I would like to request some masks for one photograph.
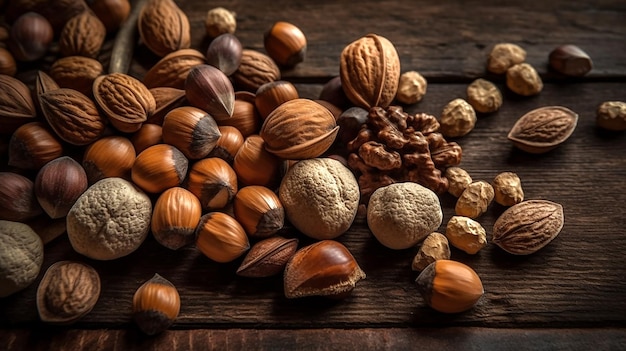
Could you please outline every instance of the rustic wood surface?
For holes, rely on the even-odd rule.
[[[490,180],[501,171],[515,171],[521,178],[527,199],[548,199],[564,205],[565,224],[560,235],[544,249],[527,257],[510,256],[491,244],[475,256],[453,249],[452,258],[472,266],[484,281],[485,295],[470,312],[445,316],[426,307],[416,289],[410,263],[417,249],[394,251],[378,245],[361,217],[339,240],[351,250],[367,275],[347,300],[335,301],[313,298],[290,300],[283,297],[281,277],[257,280],[234,275],[240,260],[225,265],[212,262],[193,247],[174,252],[159,246],[151,236],[134,254],[109,262],[92,261],[74,252],[65,235],[47,244],[42,274],[32,286],[0,302],[0,349],[154,349],[158,350],[213,349],[352,349],[354,345],[375,349],[413,349],[415,343],[442,349],[616,349],[626,341],[626,221],[623,208],[626,198],[626,134],[605,132],[595,127],[595,109],[602,101],[626,99],[626,3],[618,1],[532,1],[524,2],[480,1],[440,3],[425,1],[362,1],[355,5],[345,1],[294,2],[290,1],[189,1],[176,1],[189,16],[192,29],[192,46],[203,51],[208,44],[204,34],[204,12],[219,5],[238,12],[238,36],[245,47],[262,50],[262,33],[276,20],[287,20],[301,27],[310,42],[306,60],[295,68],[283,71],[283,77],[296,83],[302,97],[317,98],[324,82],[338,74],[338,56],[345,45],[370,31],[386,36],[397,46],[403,71],[418,70],[429,79],[428,92],[423,101],[406,109],[438,115],[446,102],[465,95],[466,84],[478,76],[493,79],[505,94],[504,107],[497,113],[480,116],[475,130],[457,141],[463,148],[462,166],[476,179]],[[94,266],[102,278],[102,294],[93,311],[71,327],[48,327],[38,321],[34,292],[45,269],[57,260],[76,259]],[[530,155],[515,149],[505,137],[517,118],[533,108],[561,104],[579,113],[578,126],[567,143],[544,155]],[[156,272],[175,283],[182,297],[181,313],[172,330],[155,338],[142,337],[130,321],[131,297],[138,286]],[[490,47],[497,42],[515,42],[528,50],[528,62],[534,65],[547,83],[542,94],[528,98],[517,97],[506,89],[502,77],[485,73],[485,60]],[[566,42],[582,46],[594,60],[594,70],[585,78],[565,79],[547,69],[547,55],[553,48]],[[130,72],[140,78],[157,58],[139,43]],[[494,221],[504,209],[495,204],[479,220],[490,236]],[[445,216],[440,232],[454,212],[454,198],[446,194],[441,198]],[[281,235],[299,237],[301,246],[312,242],[288,226]],[[105,61],[112,45],[110,39],[101,57]]]

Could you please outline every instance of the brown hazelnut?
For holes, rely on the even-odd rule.
[[[106,29],[109,33],[117,30],[130,15],[131,6],[129,0],[93,0],[89,2],[89,6],[104,25]]]
[[[200,159],[206,156],[215,146],[220,136],[218,127],[214,119],[206,112],[197,108],[188,106],[183,106],[172,110],[165,116],[162,128],[162,137],[164,142],[176,147],[189,159]]]
[[[131,170],[131,178],[133,182],[145,191],[151,193],[159,193],[167,189],[175,186],[179,186],[186,175],[188,167],[188,160],[183,153],[173,146],[166,144],[160,144],[149,147],[139,154],[136,159]]]
[[[232,164],[235,156],[239,149],[244,143],[244,138],[240,131],[236,128],[231,126],[218,126],[221,135],[212,151],[209,153],[208,157],[216,157],[220,158],[224,160],[230,164]]]
[[[8,165],[22,169],[37,170],[50,161],[63,155],[63,149],[61,143],[53,132],[48,129],[46,125],[40,122],[31,122],[20,127],[12,134],[9,144],[9,156]]]
[[[34,184],[34,189],[37,200],[48,216],[54,219],[66,216],[70,209],[76,201],[88,187],[88,183],[87,176],[82,166],[73,159],[67,156],[63,156],[49,162],[40,169],[36,177]]]
[[[185,85],[186,97],[190,104],[207,112],[215,119],[219,121],[229,119],[233,114],[235,96],[233,87],[228,77],[220,70],[212,65],[202,64],[194,67],[190,70],[185,81]]]
[[[250,237],[262,238],[271,236],[283,227],[284,223],[285,215],[284,209],[279,198],[273,191],[266,187],[262,186],[247,186],[240,189],[237,193],[233,201],[233,210],[235,218],[239,221]]]
[[[268,152],[264,147],[265,143],[259,135],[254,134],[247,137],[235,156],[233,163],[233,168],[238,176],[239,181],[243,185],[260,185],[272,188],[278,184],[282,162],[278,157]]]
[[[154,335],[167,330],[179,315],[181,302],[179,294],[175,286],[169,281],[156,273],[151,279],[147,281],[138,288],[133,297],[133,318],[138,327],[147,335]]]
[[[242,53],[242,45],[238,38],[234,35],[229,33],[224,33],[215,38],[209,45],[206,54],[207,63],[219,69],[227,76],[229,76],[237,70],[241,61]]]
[[[231,203],[238,189],[237,182],[237,175],[227,162],[219,158],[205,158],[195,163],[190,169],[187,189],[199,198],[203,209],[208,210],[212,210],[221,209]]]
[[[45,55],[53,39],[53,29],[49,21],[43,16],[34,12],[27,12],[19,17],[12,25],[10,34],[9,47],[15,58],[20,61],[34,61],[39,59]]]
[[[209,212],[201,217],[201,219],[196,230],[196,246],[203,254],[214,261],[222,263],[231,262],[245,253],[250,247],[247,235],[242,227],[233,217],[221,212]]]
[[[175,250],[191,244],[195,241],[194,233],[202,214],[201,204],[197,197],[186,189],[179,187],[174,187],[164,191],[157,200],[154,206],[151,221],[151,228],[154,238],[162,245],[170,249]]]
[[[248,95],[238,94],[234,102],[234,107],[232,117],[225,120],[219,120],[218,124],[222,126],[232,126],[238,129],[244,137],[254,134],[258,134],[262,121],[255,107],[254,99],[252,99]]]
[[[85,151],[82,162],[90,184],[94,183],[101,179],[108,177],[120,177],[129,180],[132,167],[136,157],[135,149],[131,141],[126,138],[121,136],[107,136],[96,141],[88,147]]]
[[[0,46],[0,74],[12,76],[16,75],[17,69],[17,65],[15,60],[11,52],[4,48]]]
[[[278,106],[287,101],[299,98],[298,92],[295,86],[290,82],[281,80],[279,81],[275,81],[264,84],[256,91],[255,105],[260,115],[263,120]]]
[[[149,147],[155,145],[163,143],[162,132],[162,128],[160,125],[148,123],[149,124],[143,124],[141,128],[131,136],[131,141],[137,154],[141,153],[143,151]]]
[[[34,189],[34,185],[32,181],[24,176],[11,172],[0,172],[0,220],[22,222],[35,217],[43,212],[35,196]]]
[[[304,33],[296,26],[288,22],[280,21],[273,24],[271,28],[264,34],[264,46],[268,54],[278,65],[291,67],[303,61],[305,57],[307,48],[307,42]]]
[[[432,308],[440,312],[447,313],[457,313],[465,311],[473,307],[484,294],[483,286],[480,278],[473,269],[462,263],[449,260],[437,260],[425,268],[420,274],[416,280],[419,291],[428,305]]]

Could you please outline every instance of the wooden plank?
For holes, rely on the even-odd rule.
[[[422,349],[445,350],[517,351],[530,350],[534,351],[547,350],[587,350],[591,349],[614,350],[621,349],[626,341],[626,329],[515,329],[459,328],[423,329],[404,328],[343,330],[322,328],[323,329],[285,330],[257,330],[241,329],[207,330],[171,330],[153,337],[145,337],[136,330],[16,330],[0,331],[0,349],[7,351],[26,350],[38,351],[75,350],[81,349],[94,351],[111,350],[193,351],[198,350],[315,350],[319,351],[328,350],[338,351],[359,349],[396,351]]]
[[[487,116],[480,116],[476,129],[467,136],[458,140],[464,151],[462,166],[476,179],[491,180],[500,171],[515,171],[521,176],[527,199],[547,199],[564,204],[565,225],[561,234],[546,248],[528,257],[512,257],[491,244],[474,257],[454,249],[452,257],[473,267],[482,278],[487,293],[473,310],[457,315],[446,315],[435,312],[425,306],[413,282],[417,275],[410,270],[410,262],[417,249],[395,251],[384,248],[372,237],[363,219],[358,219],[348,233],[339,238],[355,255],[368,277],[359,283],[352,296],[342,302],[317,299],[288,300],[283,297],[281,277],[257,280],[239,277],[234,274],[240,260],[229,264],[218,264],[204,257],[193,247],[174,252],[161,248],[151,236],[134,254],[117,260],[104,262],[87,259],[74,252],[65,237],[52,241],[46,248],[44,269],[59,260],[70,259],[86,262],[96,268],[102,279],[102,294],[93,311],[76,324],[76,328],[120,328],[129,326],[132,296],[136,288],[156,272],[171,280],[180,290],[183,308],[174,328],[333,328],[466,326],[503,327],[561,327],[626,326],[626,265],[623,206],[626,201],[625,177],[626,173],[626,136],[622,133],[605,133],[595,127],[595,108],[601,101],[622,98],[626,83],[595,83],[591,84],[548,84],[540,95],[532,98],[517,98],[507,95],[501,111]],[[505,136],[517,118],[531,109],[550,104],[565,105],[580,114],[579,124],[569,141],[545,155],[529,155],[514,149]],[[8,298],[0,299],[0,327],[39,326],[34,300],[38,280],[31,287]],[[465,84],[432,84],[423,102],[409,108],[411,112],[422,111],[438,115],[444,105],[454,98],[464,96]],[[493,223],[504,208],[493,204],[491,208],[479,221],[490,235]],[[448,219],[453,215],[454,199],[446,194],[442,199],[445,220],[439,231],[444,231]],[[281,234],[299,237],[301,246],[312,242],[288,227]],[[322,87],[306,86],[303,96],[314,98]]]

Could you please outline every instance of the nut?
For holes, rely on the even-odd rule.
[[[20,126],[26,123],[34,121],[37,113],[33,101],[30,90],[24,83],[17,79],[7,75],[0,75],[0,128],[6,133],[11,133]]]
[[[511,140],[516,147],[526,152],[538,154],[547,152],[555,148],[567,140],[573,132],[576,127],[578,119],[578,115],[573,111],[567,108],[560,106],[545,106],[528,112],[518,119],[508,135],[508,139]]]
[[[4,75],[13,76],[17,73],[17,64],[12,53],[3,47],[0,47],[0,75]]]
[[[37,76],[35,82],[35,96],[38,97],[43,94],[51,91],[59,89],[60,87],[53,78],[49,76],[49,75],[42,71],[37,71]],[[41,108],[38,99],[36,99],[35,102],[40,110]]]
[[[494,190],[491,184],[485,181],[475,181],[468,185],[464,191],[462,192],[455,205],[455,212],[457,215],[464,216],[474,219],[485,213],[494,198]]]
[[[96,141],[87,147],[83,156],[82,164],[90,184],[92,184],[104,178],[111,177],[120,177],[130,181],[131,170],[135,161],[136,155],[132,142],[123,136],[106,136]]]
[[[502,206],[512,206],[521,202],[524,200],[524,193],[522,187],[520,178],[514,172],[502,172],[495,177],[492,183],[495,195],[495,201]]]
[[[268,277],[281,273],[289,260],[296,252],[298,244],[298,240],[294,238],[288,239],[279,236],[275,236],[260,241],[253,245],[236,272],[238,276],[251,277]]]
[[[146,149],[137,156],[131,170],[131,178],[134,183],[145,191],[152,193],[159,193],[169,188],[177,186],[181,184],[187,173],[188,167],[188,159],[176,147],[166,144],[157,144]]]
[[[234,35],[229,33],[225,33],[218,36],[210,43],[206,53],[207,63],[219,69],[227,76],[232,75],[238,68],[240,64],[242,56],[242,45],[238,38]]]
[[[441,132],[445,137],[461,137],[467,134],[473,130],[477,119],[474,109],[467,101],[458,98],[451,101],[444,107],[440,118]]]
[[[73,145],[86,145],[95,141],[104,133],[105,127],[105,120],[100,114],[97,107],[92,100],[83,94],[76,90],[65,88],[61,88],[55,90],[49,91],[39,96],[39,102],[44,116],[55,133],[63,140]]]
[[[445,235],[451,245],[469,254],[476,254],[487,245],[486,231],[485,230],[480,223],[470,218],[462,216],[452,216],[447,225]]]
[[[181,49],[186,49],[190,47],[190,25],[187,16],[177,5],[173,0],[149,0],[142,9],[137,20],[137,24],[141,40],[152,52],[161,57]]]
[[[96,78],[104,73],[103,66],[98,60],[82,56],[67,56],[59,59],[53,63],[50,69],[50,77],[61,87],[74,89],[88,96],[92,94],[93,83]]]
[[[340,76],[336,76],[324,84],[320,93],[318,99],[321,100],[327,101],[336,106],[340,108],[345,109],[352,107],[352,103],[350,101],[347,97],[343,89]]]
[[[262,123],[261,119],[255,107],[254,101],[254,97],[246,95],[248,92],[238,92],[235,96],[234,106],[232,115],[233,116],[225,120],[218,121],[220,126],[231,126],[236,128],[239,130],[243,137],[247,137],[253,134],[258,134]]]
[[[602,128],[609,130],[618,131],[622,131],[626,130],[626,102],[618,101],[606,101],[599,105],[597,109],[596,120],[597,125]]]
[[[295,86],[290,82],[281,80],[267,83],[261,86],[256,92],[255,105],[262,119],[265,120],[269,116],[272,111],[285,102],[299,98],[298,92]]]
[[[412,262],[412,271],[421,271],[434,261],[441,260],[449,260],[451,255],[448,240],[443,234],[434,231],[425,238]]]
[[[13,221],[17,221],[22,222],[35,217],[42,213],[42,209],[39,204],[35,196],[33,182],[29,179],[19,174],[11,172],[0,172],[0,220]]]
[[[418,289],[427,304],[432,308],[440,312],[447,313],[459,313],[470,309],[477,303],[484,293],[484,289],[480,278],[474,270],[468,266],[459,262],[448,260],[437,260],[425,268],[420,274],[416,280]]]
[[[0,220],[0,241],[3,243],[0,246],[0,298],[4,298],[24,289],[35,281],[40,271],[43,261],[44,249],[42,241],[40,238],[28,225],[18,222]]]
[[[165,115],[175,108],[182,106],[185,101],[186,95],[185,90],[168,87],[158,87],[149,89],[155,100],[155,112],[147,119],[146,123],[151,123],[153,124],[162,125]]]
[[[42,14],[42,16],[48,19],[55,31],[60,31],[63,25],[71,18],[75,15],[89,9],[84,1],[68,0],[57,0],[53,2],[42,0],[16,0],[14,1],[7,2],[6,14],[7,19],[11,18],[14,19],[18,16],[28,11],[33,11]]]
[[[265,238],[275,234],[279,230],[283,228],[285,216],[285,211],[279,198],[273,191],[266,187],[253,185],[244,187],[239,190],[235,196],[233,203],[233,208],[234,216],[246,231],[249,237],[254,238]]]
[[[280,181],[280,174],[282,163],[281,159],[266,150],[265,143],[262,138],[258,135],[253,134],[245,138],[244,142],[235,155],[233,162],[233,168],[237,175],[241,185],[261,185],[270,188],[274,188]]]
[[[210,65],[202,64],[192,68],[189,72],[185,82],[185,90],[187,99],[190,104],[207,112],[218,121],[228,119],[233,115],[235,96],[233,87],[228,77],[219,69]]]
[[[90,312],[98,301],[100,294],[100,279],[98,273],[90,266],[79,262],[65,261],[59,261],[50,266],[45,273],[37,289],[37,308],[40,318],[44,322],[54,324],[72,324]]]
[[[67,234],[71,244],[75,251],[92,259],[101,260],[113,260],[127,255],[135,251],[146,238],[149,230],[152,210],[152,205],[149,197],[131,183],[121,178],[105,178],[90,186],[78,199],[67,215]]]
[[[96,58],[100,51],[106,36],[106,29],[103,23],[90,11],[84,11],[68,20],[64,26],[59,39],[59,47],[60,51],[63,56],[82,56],[92,58]]]
[[[110,33],[114,32],[120,28],[120,27],[130,15],[131,7],[129,0],[93,0],[88,4],[94,13],[101,21],[105,27],[107,32]]]
[[[212,151],[220,137],[220,133],[217,125],[213,117],[204,111],[194,107],[184,106],[172,110],[165,116],[162,128],[162,137],[164,142],[176,147],[189,159],[200,159],[205,157]]]
[[[500,90],[491,81],[480,78],[473,81],[467,88],[467,100],[472,107],[478,112],[483,113],[489,113],[496,112],[501,107],[503,100]]]
[[[330,111],[321,105],[311,100],[301,98],[288,101],[277,107],[265,120],[261,128],[260,135],[264,140],[266,149],[272,153],[284,159],[301,159],[314,158],[323,154],[333,143],[339,130],[334,117]]]
[[[510,43],[500,43],[495,45],[489,55],[487,67],[487,71],[497,74],[504,74],[510,67],[524,62],[526,58],[526,51],[518,45]]]
[[[200,160],[193,164],[189,173],[187,189],[197,197],[198,197],[204,210],[215,210],[224,208],[231,203],[238,190],[237,175],[228,163],[222,159],[213,157]]]
[[[279,67],[276,64],[269,56],[255,50],[247,49],[242,50],[242,56],[240,64],[237,70],[232,76],[235,83],[240,89],[252,92],[257,91],[263,84],[278,80],[279,80],[281,76]]]
[[[206,33],[209,37],[214,38],[218,37],[219,35],[227,33],[232,34],[236,31],[236,13],[228,10],[222,7],[217,7],[208,11],[205,20],[205,25]]]
[[[181,304],[179,293],[172,283],[158,274],[155,274],[151,279],[147,281],[138,288],[133,297],[133,319],[139,328],[147,335],[154,335],[164,331],[170,327],[178,316]]]
[[[166,190],[159,196],[154,206],[151,222],[151,227],[152,233],[156,240],[163,246],[173,250],[177,250],[183,247],[194,243],[195,239],[195,230],[200,220],[202,210],[200,202],[195,195],[183,188],[179,187],[175,187]]]
[[[8,158],[8,165],[22,169],[34,170],[38,170],[48,162],[63,155],[63,148],[61,143],[53,132],[42,122],[30,122],[18,128],[13,134],[9,142]]]
[[[577,76],[575,77],[583,76],[592,70],[593,64],[591,59],[586,52],[577,46],[573,45],[562,45],[551,51],[549,55],[549,64],[551,68],[560,73],[569,76]]]
[[[564,224],[563,207],[557,203],[545,200],[526,200],[505,210],[496,221],[493,228],[492,242],[507,252],[516,255],[526,255],[534,253],[549,244],[560,232]]]
[[[220,136],[213,150],[209,153],[208,157],[217,157],[222,159],[232,165],[234,161],[234,158],[240,148],[244,142],[244,138],[240,131],[236,128],[231,126],[219,126]]]
[[[309,296],[324,296],[334,298],[343,298],[348,296],[360,280],[365,279],[366,276],[348,249],[339,242],[332,240],[323,240],[302,248],[295,253],[287,263],[284,273],[284,293],[287,298],[297,298]]]
[[[290,23],[282,21],[279,21],[274,23],[268,31],[264,35],[264,47],[269,56],[279,65],[288,67],[292,67],[303,61],[306,55],[307,43],[304,33],[296,26]]]
[[[209,212],[201,217],[200,222],[195,232],[197,248],[207,257],[217,262],[224,263],[232,261],[244,254],[250,247],[249,241],[244,230],[241,226],[233,217],[221,212]]]
[[[346,95],[354,105],[368,109],[375,106],[386,107],[391,103],[396,95],[400,74],[400,61],[395,47],[387,38],[374,34],[369,34],[347,45],[342,51],[340,61],[340,73],[342,86]]]
[[[452,195],[456,197],[460,197],[463,192],[467,187],[467,186],[473,182],[471,177],[467,171],[459,167],[448,167],[445,172],[445,176],[448,181],[449,186],[447,191]]]
[[[113,126],[121,132],[130,133],[137,131],[146,120],[155,112],[156,106],[156,102],[153,96],[146,86],[140,81],[126,74],[120,73],[112,73],[97,77],[93,84],[93,91],[94,99],[105,114]]]
[[[136,154],[138,154],[142,152],[149,147],[154,145],[163,143],[162,136],[162,126],[155,124],[147,124],[149,123],[143,125],[139,130],[132,135],[131,140],[135,150]]]
[[[88,187],[88,183],[87,176],[83,168],[78,162],[67,156],[63,156],[49,162],[40,169],[35,179],[34,186],[34,191],[39,203],[48,216],[53,219],[65,217],[73,205],[79,197]]]
[[[300,161],[294,164],[287,172],[283,178],[278,192],[280,201],[284,207],[286,215],[290,223],[305,235],[319,240],[336,238],[349,229],[356,215],[359,202],[359,186],[354,176],[348,168],[335,159],[327,158],[314,158]]]
[[[403,104],[414,104],[422,100],[427,90],[427,81],[418,71],[408,71],[400,74],[398,89],[396,93],[396,99]]]
[[[343,145],[347,145],[351,141],[355,139],[360,131],[362,126],[367,123],[369,112],[361,107],[351,107],[341,113],[337,120],[337,125],[339,126],[339,130],[337,138]]]
[[[8,43],[8,47],[16,60],[23,61],[36,61],[44,56],[53,40],[53,29],[47,18],[35,12],[27,12],[22,15],[13,22],[10,32],[10,37]]]
[[[170,87],[178,89],[184,89],[186,79],[189,72],[195,66],[206,63],[205,56],[200,52],[194,49],[181,49],[168,54],[160,60],[146,72],[143,82],[148,88],[165,87]]]
[[[543,83],[541,78],[533,67],[529,64],[525,63],[521,63],[513,66],[506,71],[506,84],[509,89],[515,93],[524,96],[531,96],[540,93],[543,88]]]

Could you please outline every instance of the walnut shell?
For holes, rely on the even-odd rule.
[[[51,78],[61,87],[71,88],[79,91],[88,96],[92,94],[92,88],[94,80],[104,72],[102,64],[97,60],[92,58],[81,56],[69,56],[59,59],[52,64],[49,74]]]
[[[83,56],[93,58],[97,57],[105,40],[106,34],[106,29],[97,16],[90,11],[85,11],[68,20],[60,34],[59,43],[59,47],[60,51],[63,56]]]
[[[399,57],[393,44],[387,38],[374,34],[368,34],[345,47],[341,54],[340,63],[340,76],[343,89],[350,101],[360,107],[368,109],[374,106],[387,107],[393,100],[397,92],[401,70]]]
[[[189,48],[191,44],[190,39],[190,24],[186,14],[180,9],[174,1],[170,0],[149,0],[140,12],[137,25],[141,39],[152,52],[161,57],[177,50]]]
[[[280,79],[281,75],[280,69],[273,60],[267,55],[258,51],[249,49],[243,49],[239,67],[232,75],[234,82],[240,89],[252,92],[256,92],[262,85]]]
[[[184,89],[185,81],[190,70],[197,65],[206,63],[204,55],[195,49],[181,49],[167,55],[160,60],[146,72],[143,82],[148,88],[163,87],[170,87],[180,89]]]
[[[266,150],[284,159],[308,159],[320,156],[332,145],[337,135],[339,128],[336,124],[335,119],[328,109],[312,100],[300,98],[288,101],[279,106],[266,118],[261,129],[260,134],[266,144]]]

